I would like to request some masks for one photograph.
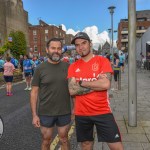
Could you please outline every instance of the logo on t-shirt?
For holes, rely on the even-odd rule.
[[[80,69],[78,67],[75,72],[80,72]]]
[[[94,63],[92,66],[92,71],[98,71],[99,67],[99,64],[98,63]]]

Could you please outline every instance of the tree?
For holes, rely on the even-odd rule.
[[[11,31],[8,37],[10,38],[10,36],[12,40],[10,42],[7,37],[7,41],[6,39],[4,46],[2,47],[5,51],[9,49],[10,49],[10,50],[12,54],[15,58],[19,58],[20,55],[24,55],[26,53],[27,43],[25,38],[25,34],[21,31]]]

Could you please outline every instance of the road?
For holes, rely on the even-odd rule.
[[[32,125],[31,111],[30,108],[29,99],[30,91],[24,91],[25,85],[25,83],[21,83],[13,86],[14,95],[9,97],[10,96],[6,96],[6,93],[4,88],[0,89],[0,114],[4,122],[4,132],[2,137],[0,140],[0,150],[40,150],[41,140],[41,136],[40,131],[39,129],[35,129]],[[59,147],[58,141],[56,137],[56,130],[55,128],[53,139],[55,139],[55,141],[53,141],[53,149],[57,150]],[[74,143],[75,139],[73,135],[74,138],[71,139],[71,148],[75,150],[77,146],[77,143]],[[73,127],[70,132],[70,137],[72,135],[74,130],[73,131]]]

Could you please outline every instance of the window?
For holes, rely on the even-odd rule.
[[[45,33],[46,34],[48,34],[48,30],[46,28]]]
[[[56,34],[58,34],[58,31],[56,31]]]
[[[37,42],[37,37],[33,37],[34,44],[35,43]]]
[[[49,41],[48,40],[48,36],[45,36],[45,42]]]
[[[128,31],[128,28],[125,27],[121,30],[125,31]]]
[[[37,35],[37,34],[36,30],[33,30],[33,35]]]
[[[128,39],[128,35],[124,35],[123,34],[122,39]]]
[[[37,45],[34,45],[34,52],[35,52],[39,51],[37,49]]]

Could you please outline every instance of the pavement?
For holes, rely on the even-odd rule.
[[[144,70],[141,69],[137,71],[137,126],[135,127],[130,127],[128,124],[128,71],[126,67],[125,72],[121,74],[121,90],[117,91],[109,91],[109,93],[112,97],[110,100],[112,110],[122,136],[122,140],[124,148],[124,150],[150,150],[150,71]],[[109,149],[106,143],[98,143],[97,141],[97,137],[96,132],[95,130],[95,135],[94,150],[109,150]]]
[[[112,98],[110,100],[112,110],[115,118],[120,130],[124,147],[124,150],[150,150],[150,71],[140,70],[137,71],[137,126],[135,127],[130,127],[128,124],[128,71],[126,67],[125,72],[126,73],[122,73],[121,77],[121,90],[117,91],[111,91],[110,89],[109,94],[110,94]],[[9,97],[4,98],[3,100],[4,91],[3,87],[2,87],[0,99],[1,100],[1,104],[5,104],[8,98],[7,108],[8,104],[12,106],[6,112],[6,105],[5,107],[1,106],[1,111],[4,118],[4,123],[9,122],[11,118],[18,116],[11,113],[12,112],[11,110],[14,106],[14,102],[19,104],[15,106],[17,106],[21,108],[23,107],[25,109],[21,109],[21,113],[19,112],[20,115],[24,110],[29,111],[28,100],[29,94],[24,95],[25,100],[21,99],[20,100],[20,95],[23,95],[24,91],[25,90],[21,90],[22,93],[20,93],[20,89],[24,89],[23,88],[25,85],[24,84],[16,83],[17,85],[15,87],[15,92],[14,99],[10,101]],[[76,141],[75,131],[76,130],[72,129],[73,133],[70,133],[71,150],[80,150],[80,145]],[[109,149],[106,143],[98,143],[97,138],[96,131],[93,133],[95,134],[94,149],[92,150],[109,150]],[[4,145],[7,150],[7,145],[10,145],[12,139],[13,138],[9,136],[12,131],[10,130],[11,131],[8,135],[9,138],[4,141]],[[23,128],[28,126],[27,130],[31,126],[31,122],[28,118],[29,114],[25,117],[29,124],[25,125],[21,124]],[[26,149],[34,149],[36,148],[31,148],[30,143],[29,141],[33,142],[34,137],[28,141],[28,143],[29,147],[26,146]],[[14,149],[18,147],[13,140],[11,145],[11,149],[16,150]],[[38,145],[37,148],[39,145],[39,141],[40,137],[38,137],[34,142],[35,143],[31,145]],[[27,136],[27,131],[25,131],[23,138],[25,139]],[[16,135],[13,131],[14,137],[18,138],[17,137],[18,132],[16,130]],[[35,134],[39,136],[39,131]],[[56,149],[54,150],[59,150],[59,145]],[[18,124],[14,126],[18,127]],[[32,131],[34,129],[32,129],[28,131]],[[24,141],[24,145],[27,145],[26,144]],[[19,101],[23,100],[23,102]],[[18,121],[19,123],[20,125],[20,121]],[[21,136],[22,134],[18,135]],[[14,115],[14,117],[11,116]],[[5,130],[8,131],[8,129]],[[25,150],[25,148],[22,149]],[[11,115],[6,115],[9,114]],[[10,129],[12,128],[11,126]],[[5,134],[6,136],[6,131]]]

